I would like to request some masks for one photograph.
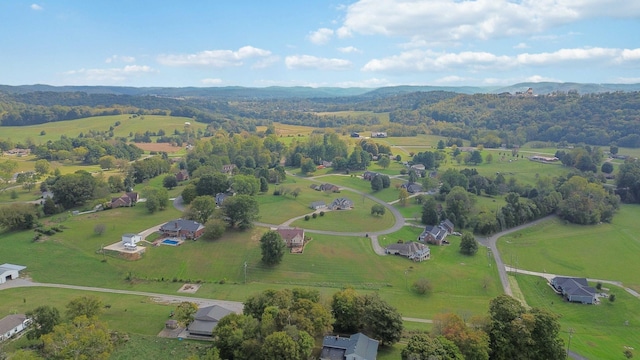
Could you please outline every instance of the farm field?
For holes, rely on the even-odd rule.
[[[545,280],[540,277],[517,274],[517,281],[529,306],[545,309],[560,315],[561,336],[568,345],[569,328],[573,330],[570,349],[590,359],[624,359],[623,353],[625,346],[640,349],[640,341],[637,335],[640,331],[640,300],[632,296],[619,288],[605,284],[609,291],[616,294],[616,300],[613,304],[604,298],[599,305],[584,305],[563,301],[560,296],[555,294]],[[629,325],[624,325],[627,320]]]
[[[45,143],[50,140],[59,140],[61,135],[66,135],[70,137],[75,137],[82,133],[87,133],[92,130],[97,131],[108,131],[111,126],[114,126],[114,132],[115,137],[129,137],[129,133],[144,132],[148,130],[154,132],[163,129],[169,135],[173,134],[174,130],[184,131],[185,122],[190,122],[190,127],[197,131],[197,130],[206,128],[206,124],[194,122],[192,118],[153,115],[146,115],[134,117],[128,113],[123,115],[103,116],[98,116],[74,120],[57,122],[54,124],[44,124],[28,126],[3,126],[3,137],[9,138],[15,142],[25,142],[28,138],[36,144]],[[44,135],[39,135],[43,129],[47,133]],[[115,126],[116,121],[122,122],[119,126]]]
[[[640,292],[640,279],[637,272],[637,258],[640,253],[640,225],[637,214],[640,210],[639,205],[622,205],[620,211],[615,215],[611,224],[606,223],[589,226],[566,224],[558,218],[500,238],[498,242],[498,247],[506,264],[517,261],[516,266],[523,269],[534,271],[607,280],[622,281],[625,285]]]

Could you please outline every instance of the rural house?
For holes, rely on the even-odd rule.
[[[229,195],[226,193],[217,193],[215,196],[215,201],[217,206],[222,206],[222,205],[224,201]]]
[[[189,179],[189,176],[188,171],[183,169],[184,170],[180,170],[175,176],[176,176],[176,180],[179,182],[185,181]]]
[[[391,244],[385,248],[385,253],[387,254],[404,256],[414,261],[421,262],[430,259],[430,251],[429,247],[421,243],[415,242],[409,242],[405,243],[401,243]]]
[[[137,243],[141,241],[141,236],[137,234],[129,233],[122,235],[122,240],[121,240],[125,249],[136,249],[137,245]]]
[[[454,226],[452,222],[446,219],[437,226],[427,225],[424,231],[419,235],[418,240],[419,241],[439,246],[445,244],[449,244],[446,240],[447,235],[452,234],[454,230]]]
[[[222,172],[226,174],[232,174],[233,172],[237,167],[235,164],[228,164],[222,166]]]
[[[193,321],[187,327],[188,335],[199,336],[204,336],[211,337],[216,326],[221,319],[226,316],[234,312],[230,310],[218,305],[211,306],[200,308],[196,313]]]
[[[335,200],[329,205],[329,209],[334,210],[345,210],[352,209],[354,205],[353,201],[347,198],[339,198]]]
[[[298,228],[294,228],[280,227],[275,230],[278,232],[289,248],[298,248],[303,246],[304,242],[305,232],[304,234],[304,229]]]
[[[376,175],[380,175],[379,174],[378,172],[366,171],[365,171],[362,176],[364,180],[371,181]]]
[[[561,295],[570,302],[577,302],[585,304],[592,304],[596,303],[596,296],[595,298],[596,291],[593,287],[589,287],[586,278],[558,277],[554,277],[550,283],[557,293]]]
[[[25,314],[12,314],[0,319],[0,342],[10,339],[13,336],[25,330],[30,324],[31,320],[27,318]]]
[[[310,204],[310,208],[314,210],[322,209],[327,207],[326,203],[323,201],[315,201]]]
[[[374,360],[377,358],[378,342],[377,340],[372,339],[361,333],[351,335],[349,338],[337,336],[324,336],[320,358],[322,360]]]
[[[113,198],[112,199],[110,203],[110,207],[113,209],[121,207],[129,207],[135,205],[138,200],[138,194],[135,192],[127,192],[119,197]]]
[[[340,192],[340,188],[337,186],[332,184],[326,183],[321,185],[320,184],[319,190],[322,191],[332,192],[336,193]]]
[[[408,182],[401,185],[401,187],[407,190],[407,192],[411,194],[415,194],[423,191],[423,189],[422,185],[417,183],[412,183]]]
[[[161,226],[159,230],[163,236],[170,237],[185,239],[192,239],[194,240],[198,238],[203,234],[205,227],[201,224],[195,221],[182,219],[177,219],[168,222]]]
[[[25,269],[27,267],[23,266],[17,265],[5,263],[5,264],[0,265],[0,284],[2,284],[9,280],[16,280],[19,276],[19,272]]]

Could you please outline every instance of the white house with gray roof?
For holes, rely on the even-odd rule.
[[[323,340],[322,349],[320,356],[320,360],[376,360],[379,341],[372,339],[361,333],[357,333],[350,336],[351,337],[331,336],[325,336]]]
[[[27,318],[25,314],[12,314],[0,319],[0,342],[7,340],[25,330],[30,324],[31,320]]]

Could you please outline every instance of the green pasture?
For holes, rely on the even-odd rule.
[[[638,275],[637,259],[640,252],[640,223],[638,217],[639,205],[623,205],[610,224],[606,223],[588,226],[569,224],[557,218],[500,238],[497,244],[504,262],[528,270],[570,276],[575,276],[607,280],[622,281],[624,285],[640,291],[640,279]]]
[[[388,211],[382,216],[376,216],[371,214],[371,208],[376,202],[357,194],[346,191],[341,191],[341,197],[345,197],[353,201],[354,205],[353,209],[347,210],[342,210],[326,211],[324,216],[319,216],[315,219],[311,218],[310,220],[299,219],[290,224],[294,226],[309,229],[337,231],[342,232],[368,232],[384,230],[393,226],[395,222],[395,218],[392,213]]]
[[[35,144],[40,144],[45,143],[50,140],[59,140],[61,135],[66,135],[70,137],[76,137],[81,133],[87,133],[92,130],[97,131],[109,131],[110,127],[114,125],[114,135],[117,137],[129,137],[129,133],[144,132],[149,131],[156,132],[161,129],[165,131],[167,135],[172,135],[175,130],[183,131],[185,126],[185,122],[190,122],[191,126],[194,130],[205,129],[207,125],[202,123],[197,123],[190,118],[154,115],[146,115],[135,117],[129,114],[105,116],[98,116],[74,120],[27,126],[2,126],[2,137],[11,139],[15,142],[19,142],[23,143],[28,139],[32,140]],[[121,125],[115,126],[116,121],[121,121]],[[46,135],[39,135],[44,130]]]
[[[374,139],[378,142],[387,144],[387,145],[404,147],[409,146],[431,146],[434,150],[437,149],[437,143],[441,140],[447,141],[446,137],[435,135],[429,135],[421,134],[414,137],[391,137],[379,139]]]
[[[372,195],[381,200],[386,202],[390,202],[398,199],[399,192],[395,186],[404,183],[405,181],[391,177],[391,183],[390,187],[379,191],[372,191],[370,181],[365,180],[359,175],[350,176],[338,175],[330,175],[315,179],[343,187],[347,187],[368,194]]]
[[[390,234],[378,236],[378,240],[379,244],[383,247],[396,243],[401,240],[404,242],[415,241],[424,229],[423,227],[405,226],[398,231]]]
[[[315,114],[319,116],[330,116],[346,118],[352,118],[362,116],[362,115],[375,117],[375,118],[379,119],[380,123],[384,125],[389,123],[389,113],[385,112],[383,113],[379,113],[371,111],[337,111],[333,112],[316,112]],[[366,131],[363,131],[361,135],[368,136]]]
[[[566,302],[548,286],[546,280],[540,277],[517,274],[517,280],[529,306],[545,309],[561,315],[559,321],[561,325],[561,336],[568,345],[569,328],[573,330],[570,349],[589,359],[624,359],[623,351],[625,346],[640,349],[640,300],[630,295],[620,288],[605,284],[610,293],[616,294],[616,301],[612,304],[606,299],[602,299],[600,304],[594,305],[586,305]],[[628,325],[624,324],[628,321]]]

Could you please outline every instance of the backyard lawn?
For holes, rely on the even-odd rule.
[[[621,281],[627,286],[640,292],[640,278],[638,274],[637,259],[640,254],[640,224],[638,220],[639,205],[622,205],[620,211],[615,215],[612,223],[587,226],[568,224],[559,219],[554,219],[503,237],[498,242],[498,247],[505,263],[511,264],[527,270],[572,276]]]
[[[571,341],[571,350],[590,359],[623,359],[625,346],[640,349],[640,300],[628,294],[622,289],[608,285],[609,291],[616,294],[616,301],[612,303],[604,299],[597,305],[586,305],[566,302],[549,287],[544,279],[540,277],[517,274],[517,280],[529,306],[545,309],[561,315],[559,321],[561,325],[561,336],[567,345],[569,329],[573,330]]]

